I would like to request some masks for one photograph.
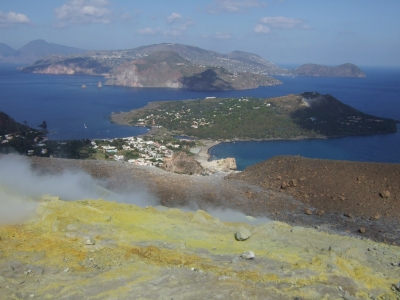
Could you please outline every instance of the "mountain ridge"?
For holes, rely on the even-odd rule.
[[[86,52],[87,50],[61,45],[53,43],[49,43],[42,39],[37,39],[39,40],[34,40],[17,50],[15,50],[7,45],[2,43],[2,45],[6,46],[5,49],[11,48],[14,52],[7,51],[10,53],[6,56],[2,54],[1,47],[0,50],[0,55],[4,56],[0,58],[0,62],[7,63],[32,63],[38,60],[38,59],[52,55],[65,55],[81,53]]]

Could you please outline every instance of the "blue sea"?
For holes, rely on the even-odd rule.
[[[341,101],[366,113],[388,118],[400,120],[400,68],[361,67],[368,78],[293,77],[285,76],[274,76],[284,84],[271,87],[261,87],[253,90],[218,92],[198,92],[161,88],[130,88],[106,86],[98,90],[97,81],[105,81],[103,77],[80,75],[51,75],[23,73],[17,70],[15,65],[0,65],[0,110],[6,113],[19,122],[36,127],[45,120],[50,131],[49,138],[53,140],[109,138],[124,137],[138,135],[146,132],[148,128],[124,126],[111,123],[109,119],[111,112],[127,111],[144,106],[153,101],[166,101],[203,98],[212,96],[221,97],[271,97],[302,93],[308,91],[330,94]],[[351,137],[332,139],[320,139],[308,140],[223,143],[211,149],[210,153],[213,158],[235,157],[240,171],[248,166],[276,155],[297,155],[314,158],[400,163],[400,132],[393,134]],[[85,89],[80,88],[84,83],[88,87]]]

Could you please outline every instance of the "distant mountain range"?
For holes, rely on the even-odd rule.
[[[4,43],[0,43],[0,62],[5,63],[32,63],[36,61],[41,58],[51,55],[68,55],[82,53],[86,52],[86,50],[65,46],[47,42],[43,40],[35,40],[30,42],[26,45],[17,50],[14,49]]]

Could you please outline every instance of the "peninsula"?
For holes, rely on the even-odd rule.
[[[314,92],[306,92],[299,95],[289,95],[270,99],[248,97],[223,99],[211,97],[203,99],[180,101],[154,102],[143,108],[123,113],[115,113],[111,114],[111,120],[117,123],[128,125],[162,127],[177,134],[209,139],[238,140],[265,139],[275,139],[336,137],[352,135],[358,135],[388,133],[396,132],[396,121],[366,114],[346,105],[330,95],[324,95]]]

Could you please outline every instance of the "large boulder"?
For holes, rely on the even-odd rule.
[[[185,152],[175,152],[171,158],[165,158],[164,161],[163,167],[166,171],[181,174],[187,174],[191,175],[200,174],[204,174],[205,171],[201,164],[195,160],[192,156],[188,156]]]
[[[205,163],[203,163],[203,166],[210,172],[227,172],[238,169],[237,168],[236,162],[235,158],[228,157],[228,158],[217,160],[209,161]]]

